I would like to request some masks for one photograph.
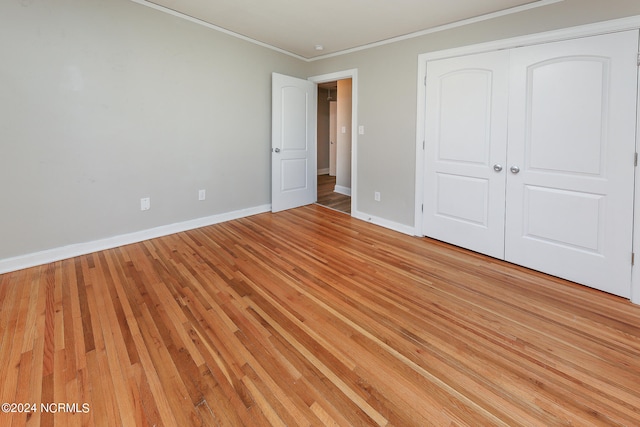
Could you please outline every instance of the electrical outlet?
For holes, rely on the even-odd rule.
[[[205,200],[206,196],[206,190],[204,189],[202,189],[198,191],[198,200],[201,201]]]
[[[381,199],[381,193],[377,191],[375,192],[374,193],[374,200],[379,202]]]
[[[143,211],[149,210],[150,208],[150,198],[141,198],[140,201],[140,209]]]

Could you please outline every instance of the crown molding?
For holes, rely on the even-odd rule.
[[[499,11],[435,27],[401,36],[396,37],[337,52],[307,59],[308,62],[311,62],[352,53],[415,38],[468,25],[520,12],[561,2],[565,0],[540,0],[536,2]]]
[[[316,56],[311,58],[302,56],[277,47],[246,36],[229,30],[172,9],[161,6],[146,0],[129,0],[135,3],[175,16],[225,34],[295,58],[305,62],[312,62],[344,55],[381,46],[415,38],[472,24],[532,9],[546,6],[564,1],[565,0],[542,0],[475,17],[439,26],[384,40],[324,55]]]
[[[130,1],[171,15],[197,24],[222,33],[257,45],[295,58],[307,62],[309,61],[309,59],[285,50],[260,41],[212,24],[197,18],[182,13],[172,9],[167,8],[145,0],[130,0]]]

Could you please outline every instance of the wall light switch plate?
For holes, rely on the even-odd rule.
[[[365,132],[364,127],[363,125],[360,125],[358,129],[358,131],[360,135],[364,135]]]
[[[198,191],[198,200],[201,201],[205,200],[206,196],[206,190],[202,189]]]
[[[141,198],[140,203],[140,207],[142,211],[145,211],[150,209],[150,198]]]

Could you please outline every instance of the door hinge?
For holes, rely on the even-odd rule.
[[[638,53],[638,65],[640,68],[640,53]]]
[[[425,150],[426,144],[425,140],[423,140],[423,150]]]
[[[424,213],[424,204],[422,204],[421,207],[421,212]]]
[[[631,257],[631,265],[634,266],[635,264],[635,254],[636,253],[632,252]]]
[[[634,155],[634,166],[638,167],[638,153],[637,151]]]
[[[427,83],[427,77],[425,74],[423,81],[424,86],[426,87]],[[639,64],[640,62],[640,54],[639,56]]]

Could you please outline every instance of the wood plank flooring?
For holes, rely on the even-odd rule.
[[[336,177],[328,175],[318,175],[318,186],[317,190],[318,204],[342,212],[347,213],[351,213],[351,197],[335,192],[334,190],[336,183]]]
[[[442,426],[636,426],[640,425],[640,308],[625,300],[427,239],[405,236],[315,205],[275,214],[267,213],[0,276],[0,402],[38,405],[34,412],[0,413],[0,426],[296,426],[335,425]],[[66,403],[62,410],[41,410],[40,403]]]

